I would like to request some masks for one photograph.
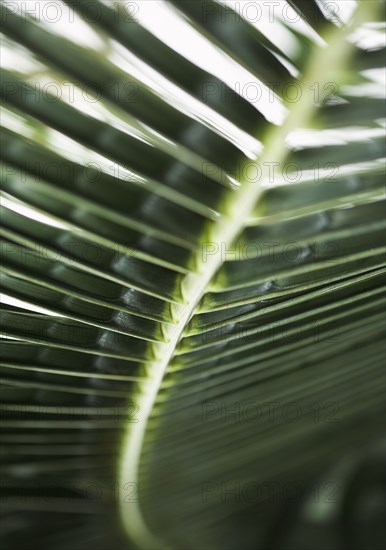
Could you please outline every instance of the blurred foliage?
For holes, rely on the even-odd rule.
[[[2,306],[2,540],[4,549],[131,548],[305,550],[373,550],[384,547],[384,307],[385,242],[384,147],[385,105],[378,72],[385,69],[383,2],[362,0],[346,22],[327,13],[323,2],[296,0],[281,3],[289,16],[266,22],[265,31],[220,2],[204,0],[172,0],[162,4],[161,27],[177,19],[186,31],[194,29],[223,59],[223,77],[181,53],[183,35],[175,39],[176,49],[135,16],[144,2],[58,1],[61,19],[54,24],[42,1],[36,15],[23,13],[22,3],[6,2],[1,5],[4,61],[1,79],[2,107],[2,284],[6,298]],[[229,66],[260,90],[275,90],[268,109],[238,93]],[[248,488],[263,492],[252,499]]]

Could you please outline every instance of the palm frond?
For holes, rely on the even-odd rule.
[[[293,548],[289,521],[304,522],[304,506],[321,478],[348,453],[369,448],[382,435],[384,400],[384,277],[385,273],[384,98],[374,70],[384,69],[384,45],[368,46],[362,38],[375,33],[385,40],[380,1],[359,1],[349,22],[328,17],[324,2],[293,0],[280,5],[301,22],[274,20],[289,40],[278,41],[224,2],[193,0],[159,2],[164,12],[262,90],[275,86],[272,105],[268,110],[238,92],[227,74],[220,78],[167,43],[131,12],[128,3],[93,0],[91,11],[78,1],[60,2],[61,12],[95,41],[75,40],[45,21],[25,15],[10,2],[2,4],[3,46],[19,64],[6,63],[2,73],[2,282],[6,298],[2,308],[2,360],[4,529],[17,546],[34,537],[28,548],[126,548],[128,544],[151,550],[158,548]],[[352,540],[356,501],[343,500],[338,507],[346,539]],[[334,476],[357,498],[347,476]],[[298,491],[283,501],[283,487]],[[307,548],[313,548],[314,536],[306,534]],[[282,121],[272,120],[276,105]]]

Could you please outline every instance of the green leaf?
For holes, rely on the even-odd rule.
[[[290,537],[277,546],[278,534],[318,513],[312,490],[347,453],[351,460],[381,436],[384,395],[385,272],[384,105],[377,69],[384,69],[384,46],[364,46],[361,38],[385,31],[379,1],[358,2],[350,22],[335,21],[316,0],[288,1],[302,23],[297,27],[278,20],[263,29],[222,1],[173,0],[164,5],[165,23],[176,18],[185,30],[190,27],[235,70],[235,75],[214,76],[204,62],[183,56],[130,9],[141,4],[105,0],[83,3],[65,0],[60,7],[90,38],[90,45],[41,18],[32,18],[6,2],[1,9],[5,52],[9,56],[1,75],[1,95],[4,101],[1,156],[2,238],[0,246],[3,291],[1,349],[3,461],[6,529],[17,548],[34,539],[38,548],[198,548],[215,549],[290,548]],[[245,70],[256,84],[277,85],[271,113],[241,95],[230,82]],[[291,483],[301,492],[292,510],[278,498]],[[78,98],[56,97],[47,82],[63,92],[69,83]],[[280,125],[267,121],[279,106],[284,119]],[[289,40],[277,39],[270,29],[279,27]],[[249,498],[248,487],[263,491],[259,499]],[[291,86],[302,92],[295,102],[288,94]],[[307,548],[315,548],[315,535],[306,535]],[[340,512],[350,523],[351,507]],[[88,89],[90,102],[78,95]]]

